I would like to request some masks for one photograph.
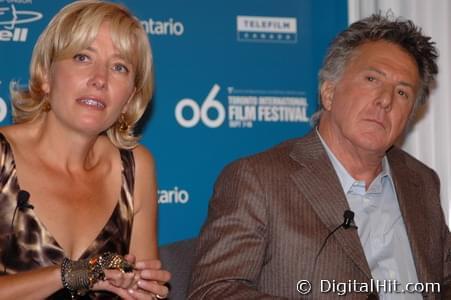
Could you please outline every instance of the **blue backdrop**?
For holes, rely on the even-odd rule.
[[[310,129],[309,119],[317,107],[317,73],[328,44],[335,35],[347,26],[347,1],[323,0],[233,0],[229,1],[185,0],[147,1],[129,0],[120,1],[132,10],[142,23],[150,38],[154,56],[156,90],[151,106],[142,125],[142,141],[153,153],[156,159],[159,188],[159,240],[161,244],[196,236],[205,219],[214,181],[223,167],[233,160],[265,149],[286,139],[303,135]],[[0,120],[2,125],[11,123],[8,83],[14,79],[26,85],[28,78],[28,68],[33,46],[37,38],[53,15],[63,6],[72,1],[16,0],[0,0]]]

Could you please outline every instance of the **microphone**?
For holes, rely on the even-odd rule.
[[[29,204],[30,193],[24,190],[19,190],[17,197],[17,203],[13,213],[13,215],[10,226],[10,234],[8,235],[7,244],[7,250],[11,247],[12,242],[12,238],[15,234],[14,229],[14,223],[16,216],[18,210],[22,212],[23,212],[27,209],[34,209],[33,205]],[[4,268],[3,273],[6,274],[6,265],[4,261]],[[6,254],[8,251],[5,251],[5,256]],[[4,255],[2,258],[4,259]]]
[[[344,213],[343,218],[344,216],[344,221],[342,225],[340,225],[344,227],[343,228],[347,229],[351,227],[353,227],[357,228],[354,224],[354,212],[350,210],[346,210]]]
[[[316,264],[318,259],[328,240],[332,234],[336,232],[339,228],[343,227],[345,229],[353,228],[357,229],[357,226],[354,225],[354,217],[355,215],[353,211],[349,210],[345,210],[343,216],[344,220],[342,224],[338,225],[335,229],[328,234],[323,243],[315,258],[314,264],[313,271],[314,272],[316,268]]]
[[[27,209],[34,209],[34,206],[28,203],[30,196],[29,192],[28,192],[24,190],[20,190],[17,197],[17,208],[21,211],[23,212],[24,211]]]

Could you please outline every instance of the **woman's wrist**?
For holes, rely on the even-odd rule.
[[[84,295],[99,281],[104,280],[105,276],[105,270],[110,269],[116,269],[122,272],[133,272],[133,266],[129,263],[120,255],[108,252],[104,253],[105,254],[95,256],[91,258],[74,261],[64,257],[60,270],[60,277],[62,286],[68,290],[69,290],[72,295]]]

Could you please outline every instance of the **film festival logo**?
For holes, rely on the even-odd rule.
[[[276,90],[239,89],[232,87],[227,87],[228,101],[227,107],[217,99],[220,89],[219,84],[214,84],[206,97],[200,104],[193,99],[187,98],[181,99],[177,104],[175,108],[175,117],[179,125],[186,128],[191,128],[196,126],[200,123],[210,128],[216,128],[221,127],[228,115],[228,127],[233,128],[253,128],[256,123],[306,123],[310,121],[307,115],[308,102],[304,92],[300,91]]]
[[[286,43],[290,44],[297,43],[298,38],[297,35],[297,19],[292,17],[278,17],[256,16],[237,16],[237,40],[241,42],[259,42],[282,43]]]
[[[40,20],[43,16],[42,13],[34,11],[28,10],[18,10],[13,3],[8,7],[0,7],[0,42],[26,42],[28,33],[28,27],[25,27],[22,25]]]
[[[206,126],[212,128],[216,128],[222,125],[224,121],[225,117],[225,109],[223,105],[220,101],[216,100],[216,96],[218,95],[220,88],[219,84],[214,84],[214,85],[200,106],[195,100],[187,98],[183,99],[179,101],[175,108],[175,116],[177,121],[180,125],[184,127],[189,128],[196,126],[200,121]],[[185,116],[184,113],[185,110],[191,110],[191,118]],[[216,111],[216,116],[212,117],[209,113],[211,111]]]

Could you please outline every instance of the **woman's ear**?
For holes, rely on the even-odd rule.
[[[42,91],[44,91],[45,94],[49,94],[50,92],[50,84],[49,75],[50,74],[46,73],[43,75],[41,87]]]
[[[128,109],[129,105],[131,101],[135,95],[137,89],[136,88],[135,86],[127,101],[124,105],[122,111],[122,113],[126,113]]]
[[[322,83],[320,90],[321,96],[321,103],[324,110],[329,111],[331,110],[333,102],[335,88],[335,84],[332,82],[328,80],[327,80]]]

